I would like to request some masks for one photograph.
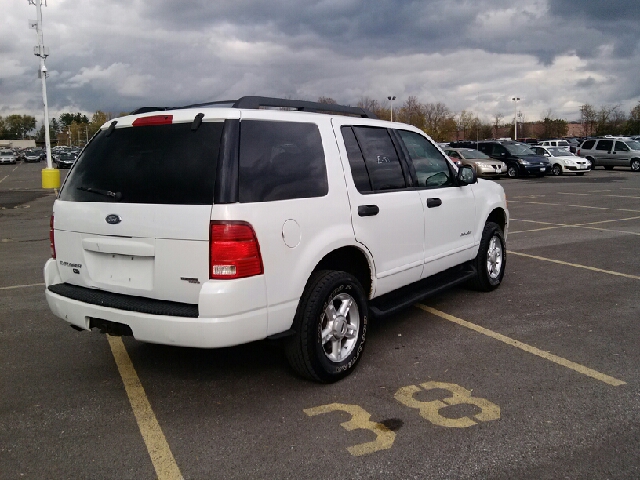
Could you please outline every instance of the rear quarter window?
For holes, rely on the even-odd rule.
[[[239,176],[239,199],[240,203],[262,202],[301,198],[319,197],[328,194],[328,184],[322,139],[316,124],[308,123],[264,121],[265,120],[242,120],[240,127]]]
[[[588,150],[593,149],[595,142],[594,140],[587,140],[589,141],[585,141],[580,148],[583,149]]]

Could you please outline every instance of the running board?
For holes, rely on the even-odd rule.
[[[470,264],[466,264],[449,269],[427,278],[388,293],[374,299],[369,304],[369,310],[372,317],[379,318],[390,316],[419,302],[430,296],[437,294],[443,291],[470,280],[476,276],[476,269]]]

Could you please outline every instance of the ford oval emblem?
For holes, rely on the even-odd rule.
[[[105,220],[109,224],[113,224],[111,225],[119,224],[122,220],[120,216],[116,214],[108,214]]]

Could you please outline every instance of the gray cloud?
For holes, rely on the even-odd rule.
[[[518,95],[527,117],[533,120],[550,107],[560,116],[577,117],[580,103],[612,103],[633,106],[640,98],[637,79],[640,56],[640,32],[635,1],[615,1],[526,0],[522,2],[495,0],[462,1],[442,0],[423,1],[341,0],[306,1],[206,0],[181,1],[169,0],[115,0],[100,3],[59,0],[44,9],[45,39],[51,48],[49,90],[52,111],[80,110],[89,113],[99,109],[117,113],[145,105],[175,105],[256,94],[314,99],[326,94],[343,103],[356,103],[362,95],[382,100],[390,93],[402,99],[415,94],[422,101],[442,101],[455,110],[470,109],[487,119],[497,111],[512,112],[511,95]],[[22,0],[2,0],[11,5],[6,16],[0,19],[0,115],[40,111],[39,84],[35,76],[38,61],[32,54],[35,32],[27,29],[27,18],[35,18],[35,9]]]

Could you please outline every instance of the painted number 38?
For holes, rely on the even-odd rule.
[[[407,407],[419,410],[421,416],[433,424],[444,427],[464,428],[473,426],[480,422],[500,419],[500,410],[499,406],[485,399],[472,396],[470,391],[456,384],[432,381],[421,384],[420,387],[413,385],[400,388],[395,395],[395,399]],[[371,415],[358,405],[353,405],[334,403],[303,410],[307,415],[312,416],[337,411],[342,411],[351,415],[351,419],[340,425],[347,430],[364,429],[372,431],[377,438],[373,441],[349,447],[346,449],[354,456],[369,454],[377,451],[391,448],[395,440],[395,433],[382,424],[370,421]],[[474,415],[451,418],[441,415],[440,411],[444,408],[464,404],[474,405],[479,408],[480,412]],[[436,389],[447,390],[452,394],[440,400],[422,401],[416,399],[415,395],[422,391],[427,391]]]

